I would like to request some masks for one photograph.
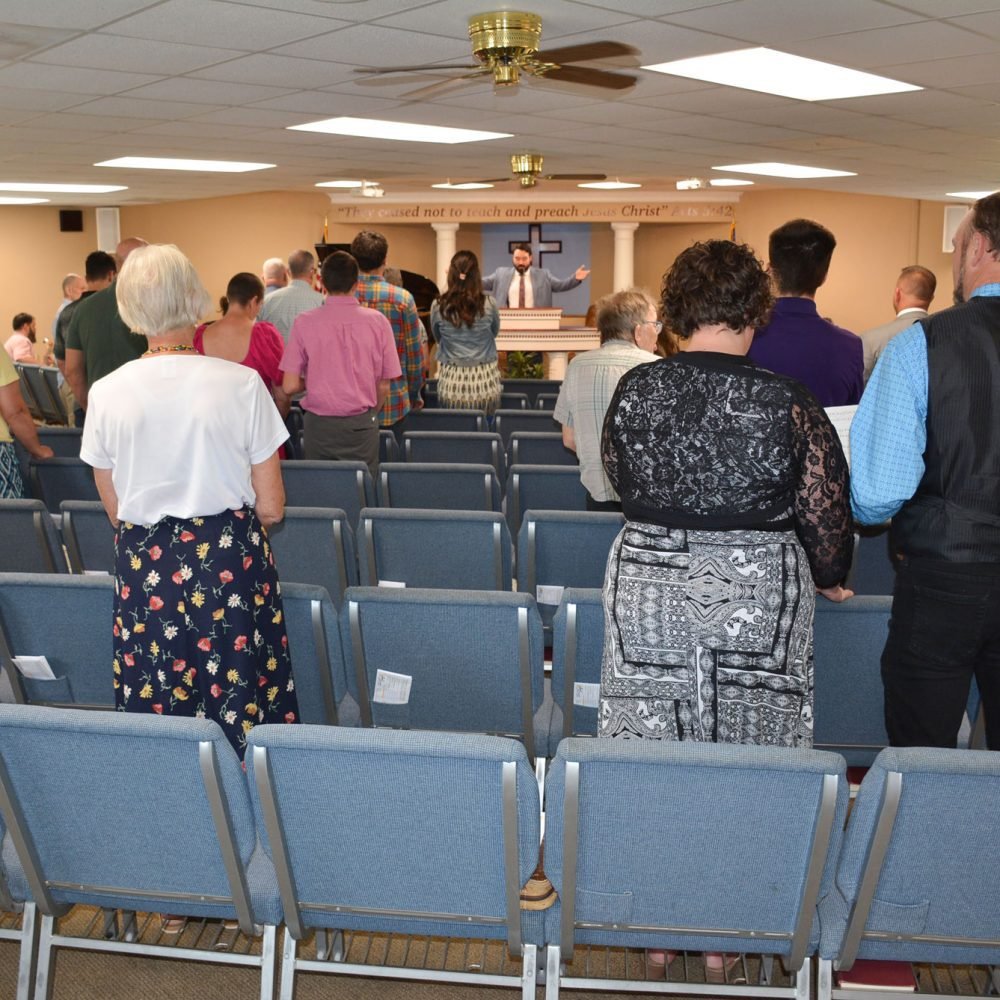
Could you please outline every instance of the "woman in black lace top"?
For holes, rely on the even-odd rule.
[[[813,395],[798,382],[757,367],[745,357],[755,329],[764,323],[772,303],[767,275],[749,248],[726,241],[709,241],[684,250],[663,280],[663,316],[681,342],[681,354],[636,368],[622,378],[609,408],[603,430],[603,462],[628,520],[611,553],[605,584],[606,636],[601,689],[600,728],[601,736],[679,739],[808,747],[812,745],[812,625],[816,589],[835,602],[851,596],[841,585],[850,565],[853,545],[847,465],[835,431]]]

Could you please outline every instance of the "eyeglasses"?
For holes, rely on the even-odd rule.
[[[663,322],[658,320],[651,321],[644,321],[644,324],[647,325],[652,326],[657,334],[661,332],[663,328]]]

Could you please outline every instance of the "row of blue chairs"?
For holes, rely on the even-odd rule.
[[[562,380],[545,379],[502,378],[501,383],[504,398],[509,398],[515,402],[515,407],[521,407],[521,396],[526,400],[526,408],[552,410],[562,385]],[[433,408],[438,406],[438,379],[428,379],[425,383],[424,390],[425,408]]]
[[[544,981],[546,1000],[557,1000],[562,989],[609,989],[809,999],[812,963],[819,959],[818,1000],[830,1000],[834,970],[849,970],[857,958],[993,965],[1000,963],[1000,870],[995,862],[995,831],[1000,823],[1000,757],[983,751],[884,750],[865,778],[849,820],[845,761],[833,753],[744,746],[566,739],[560,744],[551,770],[545,822],[545,869],[559,898],[545,913],[520,910],[518,895],[539,860],[542,819],[529,761],[521,744],[497,737],[265,725],[250,732],[245,773],[217,724],[206,721],[0,705],[0,906],[21,911],[21,927],[5,934],[20,943],[17,1000],[50,998],[57,950],[66,947],[246,965],[260,969],[260,1000],[274,996],[277,928],[284,923],[279,996],[292,1000],[301,973],[359,974],[508,986],[529,1000]],[[572,964],[576,953],[594,946],[739,952],[761,956],[757,981],[738,985],[610,982]],[[344,947],[351,932],[500,941],[516,962],[510,975],[369,964]],[[261,949],[204,950],[164,946],[137,914],[156,910],[203,920],[235,919],[244,936],[261,938]],[[66,935],[58,922],[77,904],[100,908],[109,916],[100,940]],[[775,957],[793,980],[783,989],[775,983]],[[314,936],[316,959],[299,951]]]
[[[19,385],[22,397],[31,415],[35,420],[58,425],[65,425],[70,421],[58,385],[58,368],[18,362],[15,366],[19,376]]]

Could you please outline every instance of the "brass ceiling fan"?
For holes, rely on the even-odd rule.
[[[468,31],[477,65],[464,64],[409,66],[358,69],[354,71],[372,77],[406,73],[436,74],[440,71],[465,70],[462,74],[407,93],[406,97],[424,97],[456,86],[491,78],[495,88],[517,87],[522,72],[536,78],[597,87],[609,90],[627,90],[638,80],[634,75],[574,64],[610,58],[638,55],[638,51],[629,45],[612,41],[600,41],[539,51],[542,23],[540,15],[516,11],[498,11],[473,16],[469,20]]]
[[[536,186],[538,180],[597,181],[606,179],[606,174],[600,173],[542,174],[543,164],[543,155],[531,152],[511,154],[510,161],[512,176],[479,180],[471,183],[480,184],[495,184],[517,179],[521,187],[527,188]]]

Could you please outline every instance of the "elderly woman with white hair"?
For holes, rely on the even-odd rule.
[[[298,714],[277,575],[265,528],[283,517],[284,495],[277,450],[289,434],[257,372],[221,359],[199,355],[192,343],[195,326],[211,303],[189,260],[175,246],[151,246],[132,251],[122,268],[116,285],[119,313],[132,330],[148,336],[148,352],[96,382],[91,391],[80,457],[92,466],[103,505],[117,530],[113,636],[115,707],[124,711],[206,717],[218,722],[242,757],[249,731],[260,722],[297,722]]]

